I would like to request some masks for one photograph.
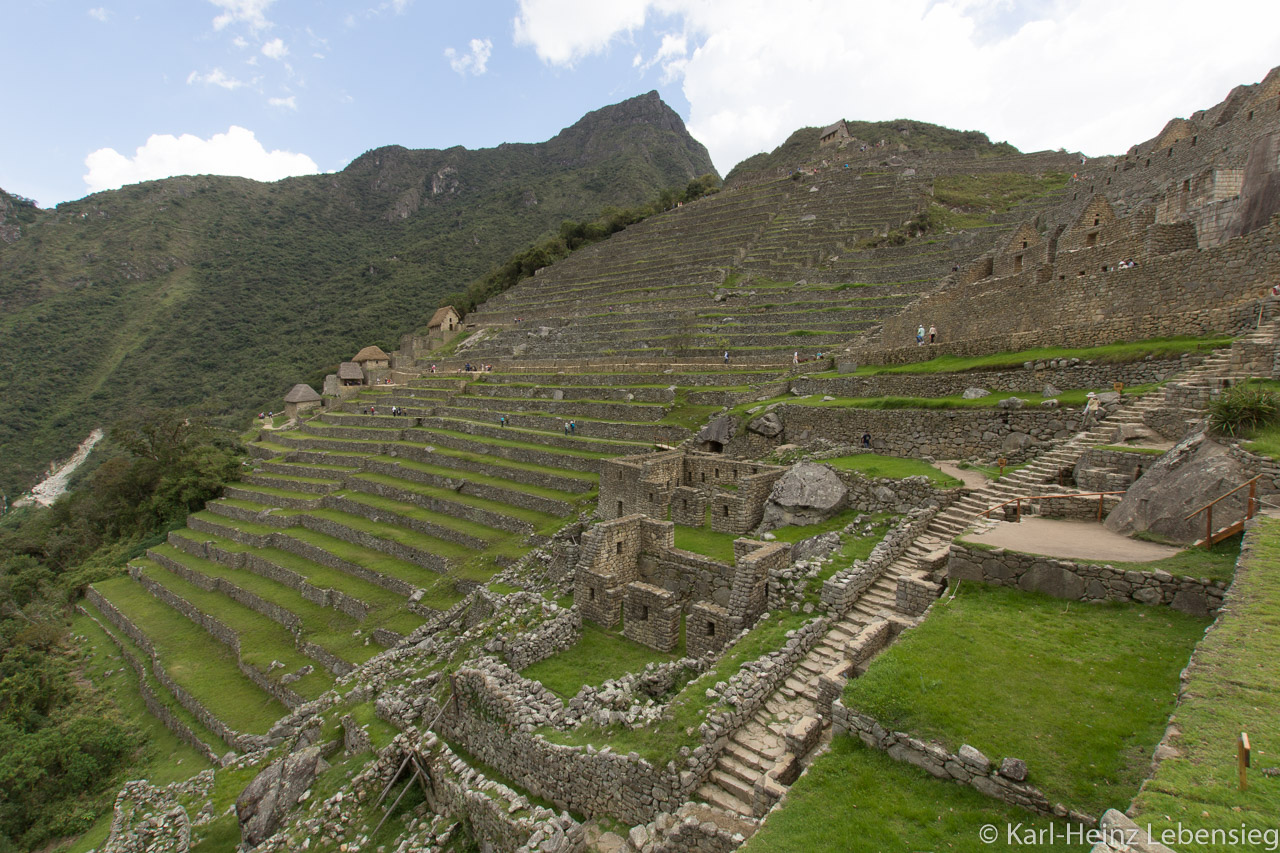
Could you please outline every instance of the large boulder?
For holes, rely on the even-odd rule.
[[[1190,543],[1204,536],[1206,522],[1203,513],[1187,521],[1187,515],[1249,479],[1252,475],[1242,464],[1230,456],[1227,449],[1201,432],[1184,440],[1165,454],[1133,484],[1106,520],[1106,526],[1113,531],[1127,535],[1149,531],[1175,542]],[[1242,491],[1214,506],[1214,528],[1219,529],[1244,516],[1247,489]]]
[[[773,412],[769,412],[749,422],[748,427],[748,431],[770,438],[776,437],[782,433],[783,429],[783,424],[779,416]]]
[[[236,811],[241,830],[242,841],[250,847],[256,846],[276,832],[288,811],[296,805],[303,793],[310,788],[323,761],[320,746],[309,746],[273,762],[256,776],[244,790],[236,802]]]
[[[848,489],[828,466],[802,461],[791,467],[775,484],[765,505],[762,529],[767,531],[786,525],[808,525],[822,522],[834,516],[844,509],[847,503]]]
[[[728,444],[735,434],[737,425],[735,419],[729,416],[721,416],[712,420],[701,429],[695,437],[695,441],[702,443],[715,443],[721,446]]]

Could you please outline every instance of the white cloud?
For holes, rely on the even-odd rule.
[[[464,75],[468,73],[475,75],[481,75],[485,73],[488,61],[492,52],[492,42],[488,39],[471,39],[469,43],[470,52],[466,54],[460,54],[452,47],[445,49],[444,54],[453,70],[459,74]]]
[[[292,95],[285,97],[273,97],[268,99],[269,106],[286,108],[290,110],[297,110],[296,96]]]
[[[153,134],[131,159],[110,148],[99,149],[89,154],[84,161],[88,171],[83,177],[90,193],[119,187],[127,184],[179,175],[206,174],[239,176],[261,181],[272,181],[291,176],[318,173],[319,167],[308,155],[279,150],[267,151],[250,130],[233,125],[226,133],[216,134],[207,140],[188,134],[177,137],[166,134]]]
[[[802,0],[786,5],[764,0],[521,0],[514,24],[514,42],[530,46],[545,63],[567,67],[618,44],[661,37],[661,46],[636,68],[661,67],[664,80],[680,80],[690,106],[689,127],[724,172],[749,155],[775,147],[799,126],[820,126],[840,118],[879,120],[907,117],[983,132],[1027,150],[1064,147],[1093,154],[1116,153],[1157,134],[1167,119],[1218,103],[1235,84],[1259,80],[1280,56],[1280,29],[1260,26],[1235,28],[1229,42],[1205,42],[1204,6],[1200,0],[1058,0],[1017,4],[1004,0]],[[1213,13],[1223,20],[1273,20],[1275,0],[1219,0]]]
[[[107,22],[109,15],[109,11],[104,7],[96,7],[88,10],[87,14],[91,17],[101,22]]]
[[[271,59],[280,60],[287,56],[289,52],[287,47],[281,38],[276,38],[263,44],[261,48],[261,53]]]
[[[200,74],[193,70],[188,76],[186,81],[189,86],[198,83],[217,86],[232,91],[250,84],[228,75],[220,68],[216,68],[205,74]]]
[[[249,47],[249,42],[241,36],[236,36],[232,41],[232,43],[237,49],[244,49]]]
[[[273,26],[266,16],[266,12],[275,0],[208,0],[215,6],[222,10],[222,14],[214,17],[213,24],[215,30],[221,30],[234,23],[245,23],[254,31],[265,29]]]

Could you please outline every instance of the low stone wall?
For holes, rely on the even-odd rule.
[[[921,507],[909,512],[906,519],[890,530],[873,549],[867,560],[854,562],[850,567],[836,573],[823,583],[821,601],[824,608],[835,617],[843,616],[856,601],[910,545],[928,526],[938,511],[936,507]]]
[[[588,480],[520,469],[435,454],[430,446],[414,446],[398,445],[386,455],[467,472],[514,480],[523,483],[573,493],[582,493],[591,490],[596,485]]]
[[[1097,824],[1095,818],[1049,801],[1040,790],[1026,783],[1027,769],[1022,761],[1007,758],[997,767],[981,752],[968,745],[962,746],[958,753],[950,753],[943,745],[918,739],[906,733],[888,730],[871,717],[845,707],[838,699],[832,706],[831,714],[835,732],[858,736],[868,747],[885,752],[896,760],[912,764],[941,779],[948,779],[970,786],[995,799],[1025,808],[1039,814],[1067,819],[1089,825]]]
[[[1160,454],[1145,453],[1138,450],[1117,450],[1095,447],[1086,449],[1075,465],[1074,474],[1077,487],[1083,490],[1096,492],[1124,490],[1143,472],[1151,467],[1160,458]]]
[[[571,647],[580,640],[582,633],[582,616],[577,606],[562,610],[558,615],[544,622],[533,631],[520,635],[518,643],[512,643],[502,651],[512,669],[519,671]]]
[[[154,647],[147,635],[92,587],[87,587],[85,596],[113,625],[147,653],[151,660],[152,672],[158,682],[175,697],[177,701],[201,723],[233,747],[243,752],[251,752],[267,744],[267,739],[261,736],[245,734],[232,729],[172,679],[164,668]]]
[[[466,520],[488,527],[512,533],[528,535],[534,531],[533,525],[516,517],[458,501],[448,501],[398,486],[358,477],[350,477],[343,483],[347,488],[363,493],[371,494],[409,504],[441,514]],[[334,508],[340,508],[335,501]],[[329,497],[326,501],[336,500]],[[447,538],[433,533],[441,538]]]
[[[983,549],[958,540],[952,543],[946,572],[951,580],[971,580],[1046,594],[1054,597],[1083,601],[1133,601],[1146,604],[1163,604],[1194,615],[1205,616],[1215,614],[1221,606],[1227,583],[1175,576],[1161,570],[1150,572],[1117,569],[1105,564],[1084,563],[998,549]]]
[[[428,444],[516,461],[588,473],[598,473],[599,463],[598,459],[555,453],[522,447],[511,447],[436,433],[424,432],[415,432],[409,441]],[[390,447],[406,457],[404,446]],[[434,460],[422,459],[429,462]]]
[[[489,544],[486,540],[425,519],[403,514],[387,508],[374,506],[349,497],[328,496],[323,499],[324,507],[419,533],[477,551],[483,551]],[[390,497],[401,490],[372,483],[368,490],[372,494]],[[425,500],[431,510],[446,516],[439,508],[440,502]],[[400,547],[426,553],[421,549],[401,544]],[[304,521],[303,526],[309,526]]]
[[[156,718],[180,740],[193,748],[216,766],[222,766],[222,758],[211,745],[206,743],[183,721],[176,716],[160,699],[149,683],[147,670],[144,665],[123,643],[117,636],[82,606],[77,605],[77,610],[95,623],[118,649],[125,661],[137,676],[139,693],[148,712]]]

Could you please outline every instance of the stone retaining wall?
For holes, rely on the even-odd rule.
[[[515,489],[478,483],[467,479],[460,473],[454,478],[416,470],[411,467],[371,459],[363,461],[362,468],[366,471],[457,492],[463,495],[471,496],[558,516],[567,516],[573,511],[572,505],[568,502],[540,496]]]
[[[148,712],[157,719],[177,737],[203,755],[208,761],[216,766],[222,766],[222,759],[212,746],[206,743],[183,721],[176,716],[160,699],[149,683],[147,670],[144,665],[124,644],[117,636],[82,606],[77,605],[77,610],[95,623],[118,649],[125,661],[137,676],[139,693]]]
[[[1062,359],[1063,367],[1058,359],[1030,362],[1031,369],[925,374],[885,374],[869,376],[845,376],[820,378],[800,377],[791,382],[792,389],[802,394],[817,394],[841,397],[941,397],[961,395],[972,386],[995,392],[1015,392],[1027,394],[1037,404],[1046,385],[1052,385],[1060,389],[1112,389],[1114,382],[1119,381],[1129,386],[1162,381],[1203,361],[1203,354],[1189,354],[1181,358],[1140,361],[1123,364],[1091,364],[1075,359]]]
[[[1040,453],[1043,443],[1070,436],[1079,424],[1080,414],[1072,411],[1031,409],[1009,410],[994,408],[964,409],[870,409],[804,406],[783,404],[772,409],[783,421],[784,431],[771,440],[745,430],[733,439],[726,450],[738,455],[761,456],[783,442],[802,444],[820,438],[843,444],[860,445],[862,435],[869,432],[873,451],[906,457],[967,458],[1001,455],[1016,463]]]
[[[399,445],[389,451],[387,455],[466,472],[471,472],[499,478],[504,478],[531,485],[574,493],[583,493],[591,490],[596,485],[587,480],[481,462],[433,453],[431,446],[413,446]]]
[[[1084,563],[998,549],[983,549],[959,540],[952,543],[946,572],[952,581],[971,580],[1043,593],[1054,597],[1083,601],[1134,601],[1146,604],[1163,604],[1194,615],[1205,616],[1215,614],[1221,606],[1226,586],[1225,582],[1174,576],[1161,570],[1149,572],[1117,569],[1105,564]]]
[[[528,535],[534,531],[533,525],[516,517],[462,502],[442,499],[398,486],[357,477],[350,477],[343,484],[353,490],[406,503],[444,515],[461,519],[506,532]],[[483,550],[484,545],[479,543],[479,549]],[[442,534],[432,534],[445,538]]]
[[[154,647],[147,635],[91,586],[86,589],[86,599],[102,612],[111,624],[127,636],[150,656],[153,675],[160,684],[174,696],[177,701],[201,723],[233,747],[243,752],[251,752],[267,744],[267,739],[262,736],[245,734],[234,730],[217,717],[171,678],[161,663]]]
[[[237,659],[237,666],[244,675],[256,684],[265,692],[282,702],[288,709],[295,709],[306,701],[297,693],[281,683],[271,680],[267,675],[243,660],[238,633],[214,617],[205,613],[180,596],[147,576],[135,567],[129,566],[129,573],[149,594],[173,608],[204,630],[212,637],[233,651]]]

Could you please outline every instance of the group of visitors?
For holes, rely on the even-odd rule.
[[[464,372],[492,372],[492,365],[487,363],[478,365],[474,365],[468,361],[464,367]],[[433,364],[433,373],[435,368]]]
[[[576,420],[570,420],[564,423],[564,435],[571,435],[576,434]]]
[[[923,345],[927,337],[928,343],[933,344],[937,342],[937,331],[936,326],[930,324],[927,333],[922,323],[917,330],[916,337],[917,345]]]

